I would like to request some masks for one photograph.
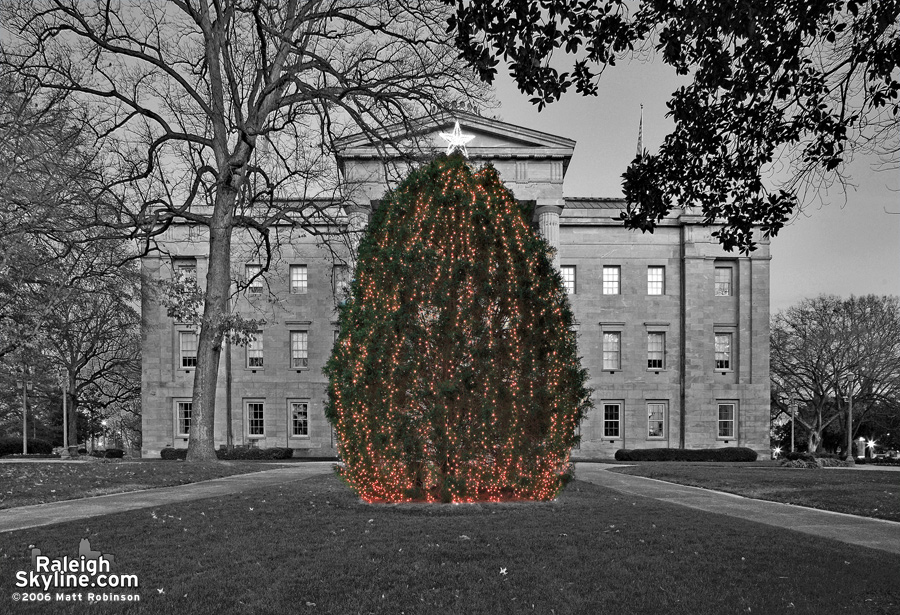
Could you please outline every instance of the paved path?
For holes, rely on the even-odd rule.
[[[115,513],[237,493],[259,488],[287,483],[331,472],[334,462],[304,462],[248,474],[236,475],[190,484],[71,500],[21,507],[0,511],[0,533],[13,531]]]
[[[900,523],[748,498],[728,493],[687,486],[611,471],[609,465],[576,463],[576,478],[624,493],[652,498],[700,510],[731,516],[880,550],[900,555]]]

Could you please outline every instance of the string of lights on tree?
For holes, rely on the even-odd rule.
[[[453,502],[553,499],[570,476],[569,454],[578,439],[575,428],[591,404],[586,372],[579,364],[572,315],[560,276],[548,258],[548,244],[531,229],[523,209],[490,165],[475,172],[459,154],[441,157],[411,173],[374,214],[361,245],[350,298],[341,308],[339,337],[325,370],[330,380],[326,415],[336,430],[344,477],[364,500],[374,502],[432,501]]]

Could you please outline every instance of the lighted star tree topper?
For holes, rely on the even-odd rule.
[[[475,135],[469,135],[463,134],[458,121],[455,121],[454,129],[451,133],[442,132],[438,135],[447,142],[447,148],[445,153],[449,155],[456,150],[460,151],[464,157],[468,158],[468,153],[466,145],[475,138]]]
[[[578,440],[576,426],[591,405],[586,372],[579,364],[571,310],[559,275],[549,260],[549,245],[530,228],[526,214],[491,166],[474,172],[460,155],[454,153],[413,171],[376,211],[361,244],[350,298],[341,309],[339,337],[325,371],[330,380],[325,414],[335,428],[346,481],[367,501],[396,502],[415,500],[453,502],[553,499],[570,476],[569,453]]]

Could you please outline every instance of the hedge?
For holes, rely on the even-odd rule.
[[[786,452],[780,462],[780,466],[789,468],[808,469],[813,469],[827,467],[850,467],[854,465],[854,461],[843,456],[832,453]]]
[[[25,455],[18,453],[19,454],[7,455],[3,457],[6,459],[13,459],[17,458],[24,459],[60,459],[60,454],[31,454]]]
[[[216,455],[219,460],[277,460],[290,459],[293,455],[293,449],[286,447],[258,448],[241,447],[235,447],[230,451],[223,449],[216,450]],[[161,450],[161,458],[165,460],[185,460],[188,449],[184,448],[177,449],[168,447]]]
[[[22,453],[22,437],[2,437],[0,440],[0,456],[2,456]],[[53,453],[53,445],[49,442],[45,440],[33,438],[28,438],[28,453],[33,454],[48,455]]]
[[[845,461],[847,456],[824,452],[820,453],[798,452],[788,452],[783,454],[783,459],[791,461],[797,461],[814,462],[817,460],[834,460]],[[832,464],[827,467],[839,467]]]
[[[620,449],[615,454],[615,460],[620,461],[688,461],[697,462],[708,461],[731,462],[747,462],[756,461],[758,457],[757,451],[744,447],[725,447],[727,448],[701,449],[655,448],[649,449]]]
[[[231,451],[220,449],[216,451],[217,457],[224,460],[251,460],[255,459],[278,460],[288,459],[292,457],[293,453],[293,449],[286,447],[258,448],[235,447]]]
[[[187,450],[186,448],[178,449],[168,447],[164,448],[160,451],[161,458],[164,460],[183,460],[186,458]]]
[[[120,459],[124,457],[125,453],[124,449],[112,448],[108,448],[104,450],[96,450],[90,453],[91,456],[101,458]]]

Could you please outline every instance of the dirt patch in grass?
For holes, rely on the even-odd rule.
[[[365,505],[332,474],[233,496],[201,500],[0,535],[0,579],[6,579],[10,590],[17,570],[30,570],[29,544],[52,556],[76,555],[80,538],[89,538],[93,548],[114,555],[118,572],[139,576],[139,606],[105,605],[102,612],[154,614],[189,612],[193,615],[243,613],[368,613],[389,614],[606,613],[625,614],[820,613],[864,612],[868,615],[895,614],[900,606],[900,556],[619,493],[575,480],[555,502],[534,504],[404,505]],[[9,604],[22,613],[51,612],[54,605]],[[79,603],[66,608],[68,613],[96,613],[98,607]]]
[[[656,462],[621,468],[614,471],[722,491],[749,497],[895,521],[900,521],[900,472],[859,471],[850,469],[797,469],[766,466],[663,462]]]
[[[280,466],[255,462],[187,463],[183,462],[139,461],[110,461],[101,461],[62,463],[58,462],[0,463],[0,509],[4,509],[35,504],[184,484],[275,468]]]

